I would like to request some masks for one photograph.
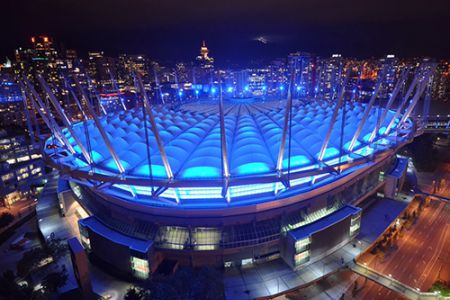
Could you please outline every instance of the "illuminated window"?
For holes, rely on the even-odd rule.
[[[8,180],[14,177],[13,173],[9,173],[4,175],[1,177],[1,179],[3,182]]]
[[[33,175],[40,172],[41,170],[41,168],[39,167],[37,168],[32,170],[31,174],[32,172],[32,176]]]
[[[187,242],[189,237],[189,233],[188,229],[184,227],[170,226],[164,226],[166,227],[161,227],[161,247],[165,248],[174,249],[184,249],[185,245]]]
[[[295,246],[296,252],[297,253],[303,252],[304,250],[308,249],[309,246],[311,242],[311,238],[309,237],[308,237],[301,240],[295,242]]]
[[[214,228],[195,228],[192,233],[193,237],[193,242],[195,245],[195,249],[198,250],[214,250],[218,248],[219,248],[220,241],[221,237],[221,233],[218,229]]]
[[[385,173],[382,171],[380,171],[379,174],[379,178],[378,178],[380,182],[384,181]]]
[[[355,236],[359,231],[361,218],[361,213],[360,213],[353,215],[351,219],[351,223],[349,233],[351,237]]]
[[[309,261],[310,259],[310,252],[311,251],[307,250],[295,255],[294,258],[295,266],[297,266],[305,263]]]
[[[131,266],[132,272],[134,277],[141,279],[148,279],[149,275],[149,264],[148,260],[132,256],[131,259]]]
[[[360,227],[360,225],[361,224],[357,223],[351,226],[350,227],[350,235],[352,236],[356,234]]]
[[[246,258],[248,259],[243,259],[241,260],[241,264],[242,266],[249,265],[253,264],[253,258]]]

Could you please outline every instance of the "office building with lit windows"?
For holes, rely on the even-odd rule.
[[[35,194],[39,187],[43,185],[44,181],[45,167],[41,157],[40,150],[37,145],[29,145],[28,141],[25,135],[10,135],[4,130],[0,130],[0,195],[1,205],[8,207],[15,202],[31,197]]]

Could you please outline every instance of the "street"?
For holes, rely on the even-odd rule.
[[[439,200],[432,200],[429,206],[423,210],[415,224],[408,230],[403,230],[403,235],[398,239],[396,249],[387,250],[385,258],[382,260],[377,256],[367,252],[358,259],[359,263],[366,264],[371,268],[381,273],[392,277],[401,282],[421,291],[427,291],[437,279],[446,280],[450,279],[448,272],[450,268],[450,258],[447,251],[450,247],[450,204]]]

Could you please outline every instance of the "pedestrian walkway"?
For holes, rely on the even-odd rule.
[[[238,268],[230,268],[225,271],[224,277],[225,293],[227,299],[251,299],[279,294],[288,290],[314,282],[340,269],[352,261],[354,257],[360,253],[361,249],[354,242],[350,242],[343,247],[331,254],[318,261],[298,270],[293,270],[281,259],[277,259],[273,261],[262,264],[255,264]]]
[[[356,264],[350,264],[350,268],[356,273],[378,283],[379,284],[394,291],[398,292],[407,297],[414,300],[419,299],[441,299],[439,294],[435,293],[421,292],[391,277],[392,276],[382,274],[372,269],[367,266],[362,265],[358,263]]]
[[[61,222],[61,217],[58,210],[59,205],[57,193],[58,175],[55,171],[54,173],[49,174],[47,178],[48,181],[39,197],[37,206],[36,207],[36,215],[39,225],[39,229],[44,239],[46,240],[53,238],[61,239],[65,241],[70,238],[77,235],[74,231],[74,229],[69,227],[69,222]],[[55,263],[66,268],[68,277],[68,280],[64,287],[60,288],[58,292],[63,293],[77,288],[78,286],[73,270],[69,253]],[[52,269],[57,269],[52,266]]]
[[[47,239],[52,237],[66,240],[72,237],[79,237],[79,233],[77,223],[77,218],[75,214],[63,217],[59,211],[59,204],[57,192],[58,180],[59,176],[57,172],[49,174],[47,183],[39,198],[38,203],[36,208],[36,212],[40,230],[43,237]],[[114,300],[122,299],[130,283],[119,280],[105,273],[94,265],[90,264],[89,266],[93,290],[98,295]],[[74,274],[70,256],[66,255],[56,263],[61,266],[64,265],[68,274],[68,281],[65,286],[58,290],[62,293],[69,291],[78,287]]]

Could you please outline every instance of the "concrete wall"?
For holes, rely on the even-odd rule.
[[[312,235],[311,246],[310,245],[311,256],[311,261],[315,261],[329,254],[337,246],[339,246],[343,243],[345,243],[350,240],[349,231],[351,219],[351,216],[348,217],[329,227]]]
[[[129,247],[123,245],[117,244],[106,238],[88,229],[90,242],[91,246],[92,252],[96,257],[107,263],[113,265],[117,269],[122,272],[129,274],[131,274],[130,254]]]

